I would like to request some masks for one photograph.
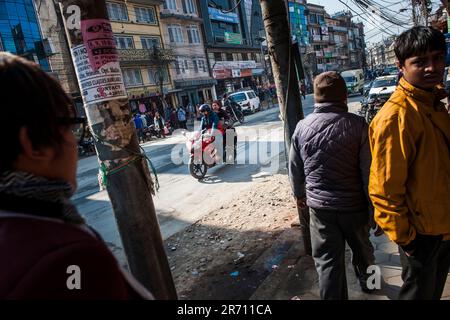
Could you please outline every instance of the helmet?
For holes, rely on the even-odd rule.
[[[199,111],[202,113],[206,111],[209,112],[211,112],[211,108],[208,104],[204,104],[200,106]]]

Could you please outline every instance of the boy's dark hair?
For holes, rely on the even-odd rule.
[[[418,26],[404,32],[399,36],[395,42],[395,48],[394,48],[396,56],[401,66],[404,66],[405,60],[411,57],[424,54],[428,51],[442,51],[447,52],[447,44],[444,35],[438,30],[431,27]]]
[[[19,132],[22,127],[26,127],[33,147],[50,146],[60,148],[64,142],[59,118],[75,117],[75,109],[72,101],[67,95],[57,81],[45,72],[36,64],[23,58],[4,52],[0,52],[0,97],[2,113],[0,119],[0,131],[2,155],[0,159],[0,173],[13,169],[13,164],[22,150],[19,138]]]

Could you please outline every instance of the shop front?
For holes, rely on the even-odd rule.
[[[162,95],[157,91],[155,87],[141,87],[137,88],[131,88],[127,89],[128,96],[130,104],[131,110],[133,114],[138,112],[143,113],[147,112],[151,112],[154,114],[157,110],[160,114],[164,114],[164,107],[162,101]],[[176,106],[176,98],[174,93],[164,88],[165,100],[166,103],[171,106]]]
[[[257,66],[255,61],[220,61],[215,63],[213,72],[213,76],[217,81],[216,90],[218,96],[223,96],[224,93],[229,93],[241,90],[245,88],[249,88],[256,89],[257,86],[260,85],[261,79],[258,79],[258,75],[254,75]]]
[[[200,79],[192,80],[194,79],[184,80],[175,80],[174,83],[175,87],[180,91],[177,92],[178,104],[184,107],[190,104],[194,105],[210,102],[214,99],[214,87],[217,83],[217,81],[208,77],[207,79]]]

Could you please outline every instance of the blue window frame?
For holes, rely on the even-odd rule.
[[[2,49],[17,54],[19,54],[29,59],[40,63],[41,67],[46,71],[50,71],[48,62],[46,58],[38,59],[36,52],[36,42],[42,41],[41,35],[36,14],[33,5],[33,0],[15,0],[13,1],[4,1],[0,2],[0,37],[2,44]]]

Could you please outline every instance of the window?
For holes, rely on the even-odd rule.
[[[143,49],[147,49],[160,48],[160,39],[157,37],[141,37],[141,41]]]
[[[317,16],[318,20],[318,23],[321,24],[325,24],[324,16],[323,15],[319,15]]]
[[[217,61],[222,61],[222,53],[215,52],[214,55],[214,60]]]
[[[187,73],[189,66],[188,61],[185,59],[180,59],[175,61],[175,66],[177,73],[178,74],[183,73],[183,74]]]
[[[206,72],[206,65],[204,60],[198,60],[198,64],[199,68],[201,71]]]
[[[230,99],[232,96],[233,101],[237,102],[239,102],[237,103],[242,102],[247,100],[247,98],[245,94],[246,93],[236,93],[238,94],[230,95]]]
[[[198,65],[196,60],[193,60],[194,72],[196,73],[200,72],[199,71]]]
[[[249,99],[253,99],[257,97],[256,96],[254,92],[250,91],[248,92],[247,92]]]
[[[168,28],[169,38],[171,43],[182,43],[184,42],[183,35],[182,31],[181,26],[177,25],[169,25]]]
[[[195,6],[194,4],[194,0],[182,0],[183,10],[184,13],[195,14],[196,12]]]
[[[163,77],[163,83],[167,83],[169,81],[167,69],[159,70],[159,71],[155,68],[148,68],[147,70],[149,77],[150,83],[153,84],[159,85],[160,83],[160,73],[158,72],[161,72]]]
[[[171,10],[175,10],[177,9],[176,0],[165,0],[164,4],[164,8],[167,9]]]
[[[188,39],[189,43],[200,44],[200,36],[198,28],[195,26],[188,26],[187,29]]]
[[[116,45],[118,49],[130,49],[134,48],[134,44],[133,37],[131,36],[115,36]]]
[[[128,21],[128,15],[127,10],[125,5],[117,3],[107,2],[107,9],[110,20],[121,21]]]
[[[129,87],[132,86],[142,85],[142,78],[141,74],[140,69],[123,69],[123,74],[125,86]]]
[[[317,18],[316,14],[311,14],[310,13],[309,18],[310,23],[312,23],[316,24],[317,22]]]
[[[141,23],[156,24],[156,22],[155,13],[153,8],[135,7],[136,19],[137,22]]]
[[[229,53],[227,53],[226,56],[226,61],[233,61],[233,54]]]

